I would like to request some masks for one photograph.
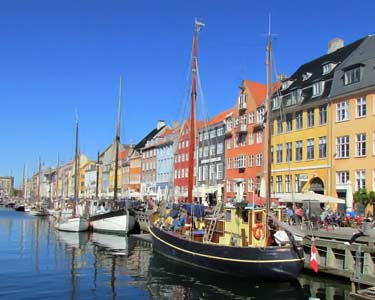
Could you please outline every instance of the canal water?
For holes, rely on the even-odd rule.
[[[12,300],[21,299],[51,299],[55,300],[108,299],[216,299],[310,299],[349,299],[350,283],[337,278],[325,277],[321,274],[303,273],[295,283],[271,283],[257,282],[247,279],[231,278],[215,275],[181,265],[153,253],[150,244],[131,236],[127,237],[93,233],[67,233],[55,231],[52,217],[33,217],[28,214],[0,207],[0,299]]]

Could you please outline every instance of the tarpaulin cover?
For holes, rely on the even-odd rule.
[[[205,214],[205,207],[204,205],[188,204],[183,204],[182,207],[186,210],[188,214],[198,218],[202,218]]]

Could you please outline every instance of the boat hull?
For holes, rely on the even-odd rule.
[[[117,234],[126,234],[133,230],[135,223],[135,218],[134,214],[131,214],[130,211],[124,210],[109,212],[97,215],[90,217],[90,226],[93,231],[110,233]]]
[[[258,247],[239,247],[227,246],[210,243],[206,243],[198,242],[186,239],[173,232],[162,230],[152,224],[149,229],[152,236],[152,242],[154,251],[172,259],[198,267],[219,273],[234,275],[240,277],[253,277],[258,279],[277,280],[283,281],[296,279],[303,269],[304,265],[304,254],[302,246],[280,246]]]
[[[37,216],[47,216],[47,213],[43,210],[30,210],[29,213],[30,215]]]
[[[58,221],[55,223],[55,227],[57,230],[69,232],[78,232],[87,231],[89,227],[89,223],[88,220],[82,217],[78,217],[74,218],[70,218],[65,220]]]

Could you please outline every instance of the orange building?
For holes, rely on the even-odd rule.
[[[226,117],[225,144],[226,169],[225,176],[226,181],[224,198],[226,202],[231,199],[236,199],[236,201],[246,200],[250,203],[255,203],[259,201],[258,196],[261,179],[263,175],[264,149],[264,144],[263,121],[265,108],[263,104],[266,97],[267,88],[265,84],[244,80],[240,87],[240,92],[235,105],[233,112]]]

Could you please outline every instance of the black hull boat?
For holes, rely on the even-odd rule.
[[[172,231],[166,231],[151,224],[150,228],[150,232],[153,238],[153,250],[167,257],[190,265],[219,273],[223,273],[240,277],[253,277],[258,279],[277,280],[283,281],[296,279],[301,272],[304,266],[304,253],[302,245],[293,247],[288,246],[260,247],[236,247],[210,243],[204,243],[187,239],[179,234]]]
[[[16,207],[15,210],[15,211],[19,211],[24,212],[25,210],[25,206],[24,205],[20,205]]]

